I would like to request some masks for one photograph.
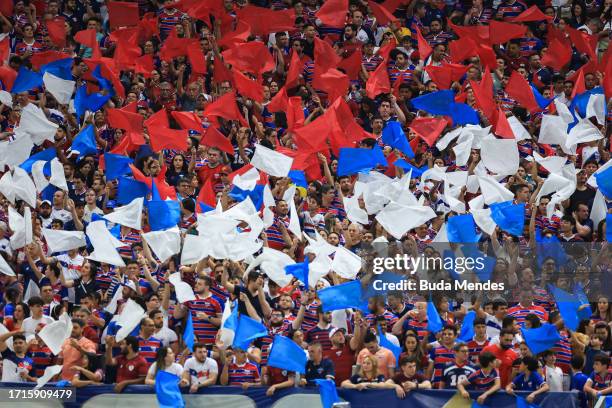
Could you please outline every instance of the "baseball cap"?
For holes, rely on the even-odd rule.
[[[137,291],[136,287],[133,281],[129,280],[126,282],[121,284],[124,285],[122,286],[128,287],[133,290],[136,291]]]
[[[48,200],[43,200],[40,205],[41,206],[45,205],[45,204],[49,206],[52,206],[51,202]]]
[[[329,333],[329,338],[333,337],[338,331],[340,331],[344,334],[346,334],[346,330],[343,328],[342,328],[335,327],[331,329]]]

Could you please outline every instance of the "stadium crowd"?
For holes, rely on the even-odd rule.
[[[415,389],[455,388],[467,398],[469,390],[482,391],[477,401],[482,404],[494,391],[529,391],[529,403],[548,391],[579,391],[583,404],[612,392],[612,324],[610,252],[606,227],[612,205],[612,174],[610,156],[612,76],[612,1],[430,0],[279,0],[139,1],[5,0],[0,7],[0,158],[3,174],[0,180],[0,265],[2,382],[36,382],[50,366],[62,366],[51,379],[78,387],[114,383],[116,393],[133,384],[154,384],[158,370],[176,374],[188,393],[212,385],[266,386],[268,396],[285,387],[316,385],[315,379],[329,379],[345,389],[391,388],[401,398]],[[460,254],[460,244],[471,245],[490,261],[485,279],[505,284],[501,291],[408,291],[368,292],[369,283],[394,271],[406,279],[451,282],[464,277],[451,267],[412,268],[373,273],[374,258],[401,255],[433,259]],[[308,354],[304,374],[268,364],[271,345],[278,336],[288,337]],[[267,328],[241,345],[226,337],[230,309]],[[368,306],[326,303],[318,295],[358,279]],[[583,296],[579,308],[566,312],[556,290]],[[529,330],[547,330],[553,343],[538,348]],[[44,330],[60,321],[68,328],[64,335]],[[122,311],[142,311],[135,326]],[[306,269],[306,279],[292,276],[291,267]],[[482,275],[466,273],[476,283]]]

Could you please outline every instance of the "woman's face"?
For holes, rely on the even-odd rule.
[[[270,84],[269,89],[272,94],[276,94],[279,90],[278,83],[274,81],[273,80]]]
[[[603,297],[602,297],[598,299],[598,310],[601,312],[606,312],[608,309],[608,299]]]
[[[177,155],[173,158],[173,162],[175,169],[181,169],[184,163],[184,160],[182,156],[181,155]]]
[[[22,305],[17,305],[15,308],[13,313],[15,321],[16,320],[23,320],[25,317],[25,312]]]
[[[373,370],[373,366],[371,360],[371,359],[368,358],[363,361],[362,365],[364,372],[370,372]]]
[[[167,354],[164,360],[166,360],[163,362],[165,362],[167,366],[172,364],[175,360],[175,355],[171,348],[168,348]]]
[[[147,41],[144,45],[144,53],[147,54],[153,54],[154,52],[154,46],[152,42],[151,41]]]
[[[405,341],[406,350],[411,352],[416,351],[417,344],[417,340],[413,337],[407,337]]]

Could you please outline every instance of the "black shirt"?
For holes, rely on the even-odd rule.
[[[335,370],[332,361],[324,357],[319,364],[315,364],[313,360],[308,360],[306,367],[306,371],[305,378],[307,381],[307,385],[314,385],[314,379],[325,379],[329,376],[333,378],[335,375]]]

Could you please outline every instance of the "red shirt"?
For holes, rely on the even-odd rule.
[[[148,369],[148,364],[142,355],[138,355],[134,358],[129,360],[123,355],[121,355],[116,358],[117,364],[117,371],[116,382],[119,383],[128,380],[134,380],[140,377],[145,377],[147,373]]]
[[[352,367],[355,362],[355,353],[347,342],[342,349],[330,349],[323,352],[323,357],[329,359],[333,362],[335,369],[335,382],[338,387],[345,380],[350,378],[352,373]]]
[[[198,171],[198,178],[202,186],[212,176],[212,181],[213,186],[219,182],[220,182],[220,172],[223,166],[218,164],[216,167],[211,167],[208,165],[203,165]]]
[[[505,350],[501,348],[498,344],[493,344],[495,345],[490,345],[484,348],[481,352],[491,352],[497,359],[501,361],[500,367],[498,368],[500,376],[501,382],[501,386],[504,387],[509,383],[513,363],[519,356],[512,348]]]

